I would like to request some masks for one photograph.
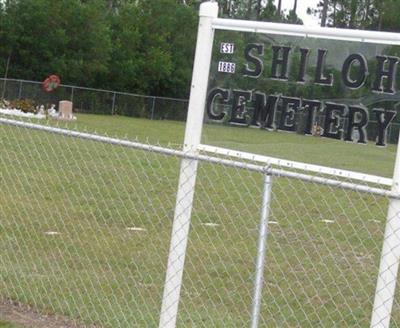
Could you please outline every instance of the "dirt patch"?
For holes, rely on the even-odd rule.
[[[53,315],[43,315],[24,305],[8,300],[0,299],[0,319],[10,322],[23,327],[30,328],[95,328],[99,328],[99,326],[86,326],[77,322],[71,320],[61,316]]]

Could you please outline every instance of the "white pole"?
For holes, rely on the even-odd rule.
[[[182,159],[176,203],[165,283],[160,317],[159,328],[175,328],[176,324],[180,294],[191,216],[197,169],[198,160]],[[194,63],[187,121],[186,126],[184,144],[184,151],[188,152],[197,153],[197,147],[200,143],[202,131],[204,111],[212,52],[214,33],[212,26],[213,19],[217,18],[218,14],[218,4],[215,2],[206,2],[201,4],[199,15],[200,16],[195,57]]]
[[[400,199],[391,199],[389,205],[382,251],[381,256],[379,271],[375,296],[371,324],[371,328],[388,328],[390,323],[392,309],[395,293],[400,257]],[[394,172],[393,179],[392,192],[400,193],[400,141],[397,150]]]
[[[264,179],[263,202],[262,200],[261,217],[259,231],[258,249],[257,254],[256,271],[256,275],[254,285],[253,300],[252,309],[251,328],[257,328],[259,325],[259,319],[261,306],[262,296],[262,290],[264,279],[264,269],[267,244],[269,213],[271,197],[272,182],[272,178],[269,174],[265,174]]]

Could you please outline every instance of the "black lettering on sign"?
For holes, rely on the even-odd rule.
[[[322,136],[324,137],[338,139],[340,140],[342,137],[342,132],[340,128],[341,126],[341,118],[344,116],[346,107],[345,105],[332,103],[325,103],[325,111],[324,130]]]
[[[262,128],[266,128],[271,129],[275,128],[274,126],[274,122],[276,110],[276,106],[279,98],[279,96],[275,96],[271,95],[267,97],[264,93],[254,93],[253,97],[254,105],[254,110],[251,123],[252,126],[258,126]]]
[[[251,99],[251,91],[235,90],[233,90],[233,99],[231,111],[231,117],[229,122],[231,123],[242,124],[247,124],[247,115],[246,102],[250,101]]]
[[[377,66],[376,77],[373,86],[372,91],[377,92],[383,93],[394,94],[395,92],[395,77],[397,69],[397,65],[399,61],[399,57],[381,56],[376,56],[377,60]],[[383,78],[387,79],[385,85],[383,88]],[[385,69],[386,62],[388,67],[389,68]]]
[[[361,106],[349,106],[349,112],[348,117],[349,119],[347,128],[347,132],[345,137],[345,141],[353,141],[352,137],[354,129],[358,129],[359,136],[358,143],[367,143],[366,139],[366,127],[368,123],[368,112],[366,108]]]
[[[263,70],[263,61],[259,58],[253,55],[252,53],[253,49],[259,57],[264,55],[264,45],[261,44],[251,43],[246,46],[244,53],[245,54],[245,58],[249,63],[253,64],[254,68],[250,68],[249,64],[247,63],[246,62],[245,66],[242,71],[243,75],[246,76],[257,78],[258,77],[262,74]]]
[[[302,103],[302,108],[307,115],[306,118],[306,123],[304,131],[304,134],[311,135],[312,133],[312,128],[314,124],[315,116],[316,112],[320,110],[321,108],[321,102],[316,100],[303,100]]]
[[[306,68],[308,60],[309,52],[310,54],[310,49],[304,48],[300,48],[301,57],[300,60],[300,65],[299,72],[297,80],[297,82],[305,83],[305,76]]]
[[[351,89],[357,89],[363,86],[366,80],[368,72],[367,60],[363,55],[359,54],[352,54],[347,57],[343,64],[342,71],[342,79],[345,86]],[[358,69],[358,73],[354,80],[351,74],[351,69],[354,63],[358,63],[359,68]]]
[[[272,63],[271,70],[271,77],[276,79],[287,80],[288,80],[289,54],[289,53],[291,49],[290,47],[280,46],[274,46],[272,47],[273,53]],[[280,72],[278,75],[278,68],[280,66]],[[281,53],[281,58],[280,56]]]
[[[353,141],[363,144],[367,143],[368,138],[366,130],[370,115],[376,115],[376,145],[385,146],[388,127],[395,117],[397,112],[380,108],[367,108],[363,105],[354,105],[326,102],[324,109],[321,100],[311,100],[292,97],[298,94],[307,95],[323,93],[336,82],[335,99],[348,99],[347,91],[363,88],[363,91],[351,92],[350,97],[365,97],[366,83],[372,92],[392,95],[397,94],[396,83],[398,79],[397,70],[400,60],[400,56],[376,55],[371,58],[361,53],[338,53],[333,45],[328,57],[328,49],[310,49],[299,46],[274,45],[253,42],[246,45],[244,51],[245,63],[239,68],[244,77],[273,79],[285,82],[289,81],[289,75],[292,83],[282,89],[296,94],[281,95],[271,95],[252,89],[253,83],[247,79],[236,81],[229,84],[241,87],[248,85],[249,90],[232,90],[221,88],[212,89],[207,95],[206,108],[210,120],[227,121],[232,124],[247,125],[269,129],[275,129],[293,132],[301,128],[297,121],[302,119],[301,130],[306,135],[311,135],[314,127],[319,132],[323,128],[323,137]],[[240,60],[236,63],[219,61],[218,71],[226,73],[234,73]],[[230,43],[221,43],[220,52],[226,54],[234,54],[234,45]],[[274,86],[263,79],[261,86],[274,90]],[[315,67],[309,67],[311,55],[316,58]],[[264,72],[264,61],[271,65],[270,72]],[[378,100],[384,102],[397,101],[387,96]],[[213,82],[218,82],[223,74],[218,74]],[[291,62],[292,56],[296,63],[296,69]],[[323,88],[312,89],[316,85],[323,85]],[[264,54],[266,46],[271,53]],[[228,104],[230,109],[222,108]],[[341,71],[336,70],[341,64]],[[307,82],[309,85],[298,86]],[[332,99],[328,94],[325,99]]]
[[[327,54],[327,50],[325,49],[318,49],[317,64],[315,80],[315,83],[318,84],[332,86],[333,84],[333,78],[332,74],[329,74],[326,78],[324,75],[325,58]]]
[[[215,88],[210,91],[207,97],[206,106],[208,117],[212,120],[221,120],[225,117],[225,113],[222,110],[218,112],[215,112],[215,102],[216,98],[221,97],[222,97],[224,103],[227,103],[229,99],[229,90],[220,88]]]
[[[384,109],[380,108],[374,108],[372,111],[375,113],[377,122],[377,130],[376,145],[379,146],[385,146],[386,144],[387,129],[390,122],[394,119],[396,115],[396,111],[389,111],[391,110],[385,111]]]
[[[281,98],[282,110],[280,120],[279,128],[280,130],[291,131],[295,131],[296,127],[295,125],[296,121],[296,114],[298,111],[300,107],[300,102],[301,104],[300,98],[282,97]]]

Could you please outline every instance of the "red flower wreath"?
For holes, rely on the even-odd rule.
[[[60,78],[56,75],[51,75],[43,81],[42,86],[43,90],[47,92],[51,92],[55,90],[60,84],[61,83]]]

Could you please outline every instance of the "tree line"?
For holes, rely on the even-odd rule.
[[[50,74],[60,75],[63,83],[139,93],[157,96],[188,97],[197,28],[199,0],[0,0],[0,76],[23,79],[42,80]],[[400,31],[400,20],[397,15],[400,11],[400,0],[321,0],[315,8],[309,8],[308,14],[319,17],[321,26],[348,28],[371,29],[386,31]],[[284,11],[282,7],[282,0],[219,0],[220,16],[224,17],[288,23],[303,24],[297,13],[297,0],[292,0],[292,9]]]

